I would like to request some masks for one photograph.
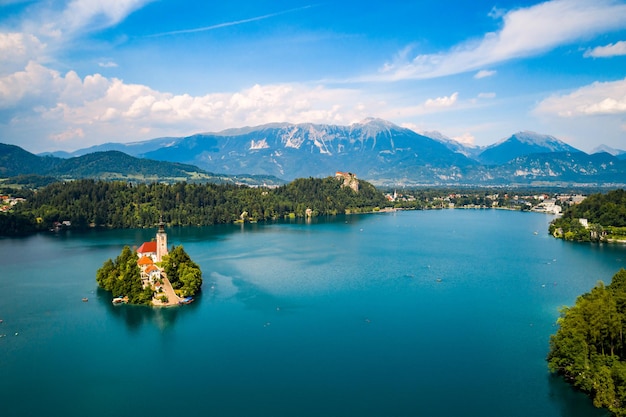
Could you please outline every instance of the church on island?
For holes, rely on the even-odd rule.
[[[152,304],[156,306],[163,306],[176,305],[185,303],[187,299],[181,298],[176,294],[164,271],[158,264],[162,261],[163,257],[168,254],[167,234],[165,231],[164,223],[161,219],[156,235],[156,239],[149,242],[145,242],[137,249],[138,263],[141,272],[142,288],[150,287],[156,292],[152,300]]]
[[[168,251],[168,238],[162,218],[154,240],[144,242],[133,250],[129,245],[124,246],[119,256],[114,260],[110,259],[104,262],[103,266],[96,272],[96,280],[100,288],[113,293],[113,304],[131,304],[159,306],[171,306],[190,303],[194,301],[194,296],[201,291],[202,281],[202,273],[199,266],[193,262],[181,245],[171,247]]]

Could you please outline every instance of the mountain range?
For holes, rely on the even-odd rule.
[[[332,175],[337,171],[347,171],[378,185],[513,185],[574,184],[583,185],[626,184],[626,153],[616,150],[600,149],[600,153],[589,155],[551,136],[530,132],[520,132],[485,148],[466,146],[437,132],[418,133],[381,119],[367,119],[361,122],[346,126],[304,123],[300,124],[278,123],[227,130],[215,133],[201,133],[184,137],[167,137],[132,143],[108,143],[68,153],[54,153],[46,158],[66,157],[68,161],[78,158],[73,164],[75,173],[88,155],[122,152],[135,158],[153,161],[148,165],[174,163],[170,168],[190,172],[195,168],[197,172],[231,175],[250,174],[281,178],[288,181],[300,177],[320,177]],[[59,163],[49,172],[55,172],[65,165]]]

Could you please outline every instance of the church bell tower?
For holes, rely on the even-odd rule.
[[[159,224],[159,228],[156,235],[157,251],[156,253],[157,257],[157,262],[161,261],[163,256],[168,254],[167,243],[167,235],[164,228],[165,224],[161,218]]]

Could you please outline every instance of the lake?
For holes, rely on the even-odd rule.
[[[578,244],[552,239],[546,232],[552,216],[500,210],[432,210],[347,216],[288,223],[235,225],[167,230],[169,244],[181,244],[203,271],[203,294],[191,305],[164,309],[111,305],[111,295],[96,288],[95,273],[106,259],[116,257],[124,245],[137,246],[154,236],[156,229],[52,233],[0,241],[0,416],[145,416],[177,414],[187,416],[520,416],[605,416],[591,401],[548,372],[545,359],[560,306],[573,304],[577,296],[590,290],[600,279],[608,283],[615,272],[626,266],[626,246]]]

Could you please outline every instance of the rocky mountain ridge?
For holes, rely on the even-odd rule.
[[[367,119],[347,126],[306,123],[299,124],[277,123],[226,130],[215,133],[201,133],[185,137],[170,137],[126,144],[110,143],[75,152],[79,153],[106,150],[118,150],[139,158],[179,163],[196,166],[205,171],[235,175],[243,173],[274,176],[288,181],[295,178],[330,176],[337,171],[354,172],[358,177],[380,185],[528,185],[545,182],[575,184],[626,183],[626,162],[608,153],[589,155],[551,136],[528,132],[520,132],[486,148],[468,147],[435,132],[420,134],[381,119]]]

